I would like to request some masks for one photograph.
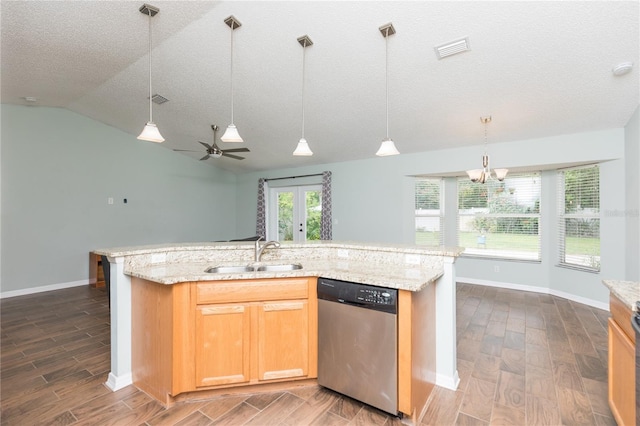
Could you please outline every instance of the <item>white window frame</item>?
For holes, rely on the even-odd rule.
[[[499,182],[490,179],[486,184],[476,183],[470,183],[467,177],[461,177],[457,179],[458,198],[456,240],[458,245],[466,249],[461,256],[532,262],[541,262],[541,257],[542,201],[541,172],[529,172],[527,173],[511,173],[505,180],[505,185]],[[495,191],[498,187],[505,186],[502,191],[510,191],[506,184],[510,179],[530,177],[538,180],[533,190],[539,191],[538,202],[538,212],[526,213],[491,213],[485,210],[489,208],[472,208],[462,210],[460,204],[460,183],[464,182],[473,185],[478,185],[482,188]],[[511,249],[491,249],[490,234],[477,229],[473,231],[477,233],[473,244],[466,244],[470,246],[466,248],[461,240],[461,231],[466,233],[472,222],[481,219],[486,219],[490,221],[494,219],[509,219],[507,218],[536,219],[537,223],[537,251],[523,249],[515,246]],[[534,197],[533,192],[528,198]],[[500,197],[504,193],[500,191]],[[536,235],[536,234],[524,234],[528,235]]]
[[[415,214],[414,227],[414,242],[419,245],[424,243],[419,242],[417,236],[419,226],[420,218],[426,218],[425,225],[429,223],[431,218],[438,218],[438,223],[439,231],[438,245],[444,245],[444,214],[445,216],[444,207],[444,179],[442,178],[416,177],[414,185],[414,210]],[[432,209],[426,210],[418,209],[417,202],[418,197],[417,192],[419,183],[424,181],[433,181],[438,183],[438,194],[439,204],[438,209]]]
[[[575,167],[564,169],[558,171],[558,190],[557,188],[558,200],[557,204],[558,210],[558,266],[590,272],[599,273],[601,268],[600,261],[601,234],[600,229],[601,224],[600,211],[600,169],[598,164],[594,165]],[[587,169],[594,168],[598,170],[598,202],[597,200],[598,208],[580,209],[570,213],[566,213],[566,173],[573,170]],[[566,251],[567,243],[566,219],[589,221],[597,221],[598,227],[597,232],[598,246],[597,253],[587,254],[575,254],[567,255]]]

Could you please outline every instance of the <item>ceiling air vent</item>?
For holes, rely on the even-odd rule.
[[[154,103],[158,104],[162,104],[169,101],[168,99],[158,94],[154,94],[151,99]]]
[[[434,47],[438,59],[441,59],[460,53],[470,50],[470,46],[469,41],[467,37],[461,39],[446,43],[442,45]]]

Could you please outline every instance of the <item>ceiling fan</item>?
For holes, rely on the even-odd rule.
[[[237,152],[250,152],[249,148],[236,148],[232,149],[222,150],[217,146],[216,141],[216,133],[218,129],[219,129],[217,125],[210,125],[214,133],[213,141],[212,145],[210,145],[201,141],[197,141],[201,144],[206,148],[207,155],[199,159],[200,161],[205,160],[209,158],[218,158],[222,156],[232,158],[238,160],[242,160],[245,158],[243,157],[231,154]],[[173,149],[173,151],[198,152],[198,151],[178,149]]]

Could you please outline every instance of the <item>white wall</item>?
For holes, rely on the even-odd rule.
[[[625,139],[626,205],[623,216],[626,220],[626,233],[627,237],[626,254],[626,273],[627,279],[640,282],[640,243],[640,106],[639,106],[625,128]]]
[[[208,241],[235,237],[236,176],[152,143],[140,141],[133,136],[64,109],[2,105],[1,206],[1,290],[4,295],[40,287],[72,285],[88,281],[89,251],[99,248],[169,242]],[[107,205],[107,197],[114,197],[114,205]]]
[[[334,239],[370,242],[387,242],[412,243],[414,238],[413,223],[413,198],[412,175],[459,172],[479,166],[481,153],[477,147],[444,150],[382,158],[373,157],[376,146],[372,146],[372,159],[247,174],[238,177],[238,234],[255,232],[257,178],[262,177],[274,177],[316,173],[326,170],[332,171],[333,195]],[[602,273],[594,274],[557,267],[557,243],[555,223],[556,172],[546,170],[543,174],[543,210],[541,224],[543,257],[541,262],[498,261],[463,257],[457,261],[457,275],[484,283],[538,288],[542,291],[568,292],[588,301],[606,304],[608,295],[601,279],[621,279],[625,274],[625,235],[625,226],[618,220],[602,217]],[[489,150],[494,167],[531,167],[583,162],[602,162],[601,175],[603,189],[602,210],[619,208],[625,205],[624,159],[625,151],[625,133],[623,128],[490,145]],[[445,206],[449,211],[456,210],[455,178],[446,180]],[[455,244],[455,214],[445,216],[448,231],[445,236],[446,244]],[[396,141],[396,145],[402,152],[402,141]]]

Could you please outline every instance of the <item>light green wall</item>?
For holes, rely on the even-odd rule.
[[[153,143],[140,141],[131,135],[64,109],[2,105],[1,116],[1,210],[1,289],[3,293],[37,287],[78,282],[88,279],[89,251],[98,248],[156,243],[227,239],[235,236],[236,180],[235,175],[176,153]],[[114,205],[107,205],[107,197],[114,197]]]
[[[626,261],[627,279],[640,282],[640,243],[640,106],[639,106],[625,128],[625,145],[626,199],[626,208],[624,211],[624,217],[626,221],[627,246],[626,253]]]
[[[315,173],[325,170],[332,171],[333,194],[334,239],[373,242],[412,243],[414,238],[412,213],[413,203],[412,175],[459,172],[477,167],[482,152],[476,147],[443,150],[381,158],[373,157],[374,145],[371,159],[246,174],[238,177],[237,193],[239,234],[255,232],[256,197],[257,179]],[[457,275],[481,282],[547,289],[574,294],[580,298],[605,303],[608,297],[605,287],[600,283],[602,279],[623,279],[625,272],[625,226],[613,218],[602,217],[602,273],[594,274],[557,267],[557,242],[555,222],[556,172],[549,170],[542,173],[544,195],[541,225],[543,257],[540,263],[517,262],[467,258],[460,258],[457,263]],[[602,162],[601,175],[603,187],[602,210],[619,208],[625,205],[624,158],[625,129],[608,130],[489,145],[489,151],[493,166],[520,167],[562,165],[581,162]],[[455,179],[447,178],[446,183],[445,204],[450,211],[456,209]],[[455,243],[455,215],[446,215],[447,231],[445,237],[447,244]],[[395,141],[401,151],[402,141]]]
[[[381,158],[373,157],[376,146],[372,146],[372,159],[235,175],[178,154],[151,143],[137,141],[134,136],[62,109],[1,105],[1,242],[1,292],[87,280],[88,273],[88,252],[94,248],[166,242],[219,240],[255,234],[257,179],[316,173],[328,170],[333,171],[333,239],[369,242],[413,243],[413,194],[412,175],[449,173],[477,167],[482,152],[478,147],[460,148]],[[571,293],[586,299],[606,302],[606,292],[601,284],[601,279],[634,279],[628,248],[637,250],[637,238],[627,235],[630,219],[602,216],[602,273],[593,274],[556,267],[557,241],[555,234],[555,171],[546,171],[542,173],[544,209],[541,224],[543,255],[541,263],[512,262],[462,258],[457,263],[458,276],[494,283],[537,287]],[[579,162],[602,162],[601,175],[603,188],[602,211],[634,209],[640,194],[633,198],[633,183],[638,171],[630,171],[629,164],[637,164],[638,115],[637,111],[625,129],[616,129],[489,145],[493,166],[521,167]],[[449,210],[456,210],[455,179],[447,178],[445,204]],[[455,243],[455,215],[448,215],[446,243]],[[114,197],[114,205],[107,205],[107,197]]]

